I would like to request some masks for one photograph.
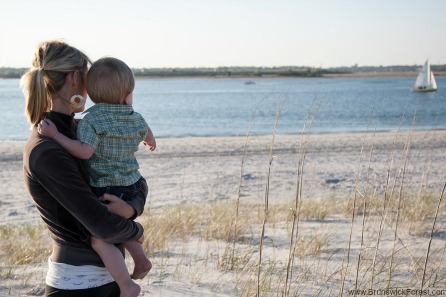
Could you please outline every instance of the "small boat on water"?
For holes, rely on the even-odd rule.
[[[251,80],[247,80],[249,81],[245,81],[245,85],[251,85],[255,84],[255,82]]]
[[[425,63],[419,73],[416,79],[416,81],[413,89],[411,90],[414,92],[432,92],[437,90],[437,86],[434,75],[430,68],[429,60],[427,59]]]

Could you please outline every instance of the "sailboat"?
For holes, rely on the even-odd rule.
[[[411,90],[414,92],[432,92],[437,90],[437,86],[434,75],[430,68],[429,60],[427,59],[424,65],[420,71],[416,79],[416,81],[413,89]]]

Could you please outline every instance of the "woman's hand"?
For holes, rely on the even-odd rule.
[[[104,194],[103,196],[99,197],[99,200],[104,203],[104,204],[110,212],[114,213],[121,216],[121,217],[128,218],[132,218],[135,214],[136,212],[134,208],[130,205],[121,199],[116,196],[108,194]]]

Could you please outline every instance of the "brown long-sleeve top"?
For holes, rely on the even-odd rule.
[[[104,266],[100,258],[91,248],[90,239],[91,235],[111,243],[120,243],[140,238],[144,231],[140,224],[111,213],[106,208],[91,191],[87,183],[87,173],[81,161],[71,155],[52,139],[41,136],[34,128],[25,147],[23,158],[25,184],[42,218],[48,227],[53,243],[52,261],[62,263],[79,266],[86,265]],[[72,139],[76,137],[74,120],[72,116],[50,111],[47,117],[53,121],[57,127],[59,132]],[[136,212],[141,213],[141,209]]]

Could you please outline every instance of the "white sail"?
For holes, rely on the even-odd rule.
[[[413,91],[419,92],[434,91],[437,89],[437,85],[435,79],[435,78],[430,68],[429,60],[426,60],[426,61],[419,73],[416,79]]]
[[[430,83],[433,89],[437,89],[437,86],[435,78],[433,73],[431,70],[430,75]]]

